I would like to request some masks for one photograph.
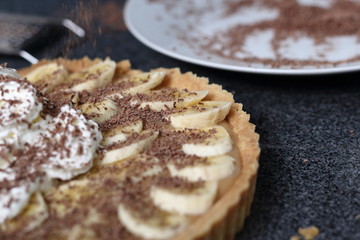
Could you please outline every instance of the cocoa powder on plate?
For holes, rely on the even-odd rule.
[[[177,37],[188,45],[196,50],[197,55],[211,54],[206,58],[209,60],[216,56],[232,61],[238,62],[241,65],[261,64],[274,68],[284,67],[295,68],[301,68],[305,66],[332,67],[340,64],[360,61],[360,54],[341,60],[330,60],[326,58],[320,58],[325,53],[318,54],[319,58],[315,59],[299,59],[289,58],[280,54],[280,42],[286,39],[291,38],[296,40],[300,37],[305,36],[312,38],[315,44],[323,44],[329,37],[346,36],[354,36],[360,41],[360,29],[357,23],[360,22],[360,2],[356,2],[351,0],[338,0],[330,1],[330,7],[313,6],[301,4],[296,0],[280,0],[276,1],[260,0],[245,0],[241,1],[233,0],[226,0],[214,3],[204,4],[204,8],[199,8],[194,0],[187,0],[185,4],[180,4],[183,9],[183,15],[178,16],[179,11],[175,11],[179,5],[175,1],[157,0],[148,0],[149,4],[162,4],[169,14],[178,21],[183,21],[189,19],[195,19],[190,23],[187,22],[186,33],[183,28],[178,28]],[[248,24],[236,24],[227,28],[226,26],[209,35],[202,35],[198,28],[199,22],[203,15],[214,11],[214,7],[224,9],[222,13],[223,18],[231,18],[238,14],[242,14],[241,10],[250,7],[258,9],[270,9],[278,11],[278,15],[275,19],[262,21]],[[276,54],[274,58],[260,58],[247,53],[247,49],[244,46],[245,40],[251,35],[257,32],[272,29],[274,32],[274,36],[271,42],[272,51]],[[239,57],[238,52],[246,54]],[[192,34],[195,30],[199,34]],[[177,29],[175,25],[171,28]],[[327,43],[331,49],[331,44]]]

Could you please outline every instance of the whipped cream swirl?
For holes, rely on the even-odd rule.
[[[48,160],[41,166],[50,178],[57,178],[63,180],[68,180],[80,174],[87,172],[92,166],[92,159],[102,137],[97,125],[93,120],[88,120],[78,111],[65,104],[61,109],[59,114],[54,118],[47,118],[44,122],[39,123],[41,131],[37,142],[35,146]]]
[[[40,115],[43,106],[36,90],[29,81],[19,78],[14,70],[0,67],[0,224],[18,215],[26,206],[33,193],[46,188],[53,179],[68,180],[89,170],[93,164],[93,159],[102,137],[97,124],[93,120],[88,120],[78,111],[67,105],[63,106],[55,117],[48,115],[44,116]]]
[[[26,126],[38,117],[40,112],[42,109],[42,104],[38,99],[36,94],[36,90],[29,82],[13,78],[13,77],[9,75],[5,76],[0,74],[0,90],[1,94],[0,99],[0,136],[1,138],[5,137],[9,135],[18,135],[20,131],[21,131],[28,127]]]

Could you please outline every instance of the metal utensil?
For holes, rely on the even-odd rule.
[[[27,46],[37,41],[41,33],[45,28],[50,27],[64,27],[72,32],[81,38],[85,37],[85,32],[82,28],[77,25],[72,21],[68,19],[57,19],[42,17],[25,15],[4,13],[0,13],[0,54],[11,55],[15,55],[20,56],[28,61],[33,64],[39,62],[35,57],[25,50]]]

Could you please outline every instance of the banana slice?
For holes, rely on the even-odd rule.
[[[90,67],[89,67],[81,71],[70,74],[67,80],[68,83],[76,83],[71,86],[71,90],[78,92],[86,90],[91,92],[98,88],[103,87],[107,85],[111,82],[115,72],[116,64],[115,62],[110,60],[111,59],[107,59]]]
[[[185,192],[183,191],[178,191],[174,189],[165,189],[160,187],[154,186],[151,189],[150,195],[155,205],[161,209],[166,211],[173,212],[184,215],[186,214],[191,215],[196,215],[204,213],[212,204],[216,195],[217,191],[218,185],[216,181],[211,181],[209,182],[205,182],[203,187],[193,189]]]
[[[101,101],[97,102],[91,102],[83,104],[79,106],[80,110],[90,118],[95,121],[99,123],[103,122],[109,119],[117,114],[118,110],[118,108],[115,102],[109,98],[103,98]]]
[[[184,229],[187,224],[187,221],[185,217],[177,214],[173,214],[158,210],[157,210],[152,219],[143,219],[138,217],[129,209],[123,204],[120,204],[118,208],[118,215],[119,219],[128,231],[137,236],[141,237],[145,239],[167,239],[176,234]]]
[[[117,127],[107,132],[103,135],[104,138],[102,143],[104,146],[108,146],[117,142],[122,142],[126,140],[128,136],[133,134],[134,133],[140,133],[142,129],[143,125],[142,121],[140,120],[132,124],[127,126],[123,126]]]
[[[63,218],[72,211],[78,207],[78,200],[85,197],[97,195],[96,194],[94,186],[94,182],[87,179],[76,179],[62,184],[57,188],[52,188],[45,193],[46,198],[51,199],[49,207],[56,216]],[[64,205],[64,200],[66,202]]]
[[[114,150],[109,150],[105,152],[102,160],[102,164],[109,164],[115,162],[120,161],[133,156],[141,152],[149,146],[157,137],[159,132],[154,132],[151,130],[145,130],[139,134],[137,138],[134,142],[129,145],[128,145],[113,149]]]
[[[166,74],[166,72],[162,71],[154,71],[156,72],[141,73],[143,74],[136,75],[129,80],[129,82],[133,86],[123,91],[123,93],[129,94],[133,94],[146,92],[154,88],[160,84],[163,80]]]
[[[36,192],[32,197],[29,202],[29,203],[20,216],[14,218],[5,222],[5,223],[0,225],[0,229],[5,232],[12,232],[18,230],[26,231],[30,231],[41,225],[49,216],[47,206],[43,197],[40,192]]]
[[[0,155],[0,170],[2,169],[6,169],[11,163],[12,162],[15,160],[3,150],[0,148],[1,155],[2,154],[6,155],[4,157],[6,157],[6,160],[2,157]],[[1,141],[0,143],[1,145]]]
[[[190,106],[195,104],[202,100],[208,93],[208,91],[193,91],[179,90],[175,91],[166,97],[172,100],[162,100],[164,93],[160,90],[153,90],[155,91],[150,91],[144,94],[145,99],[150,99],[145,101],[139,100],[133,100],[132,103],[133,105],[140,104],[140,108],[144,108],[148,106],[154,111],[158,111],[176,108],[181,108]]]
[[[9,162],[5,161],[4,159],[0,158],[0,169],[5,169],[6,168],[10,165]]]
[[[52,63],[44,65],[38,67],[26,75],[25,78],[26,78],[38,88],[41,92],[45,93],[50,92],[58,85],[64,82],[66,78],[67,78],[69,74],[67,70],[66,70],[64,66],[56,63]]]
[[[230,102],[220,101],[204,101],[184,109],[181,112],[172,114],[170,116],[171,125],[176,128],[187,128],[185,127],[191,128],[200,127],[198,128],[209,127],[215,125],[226,117],[230,110],[231,104]]]
[[[232,150],[232,142],[231,138],[229,134],[225,128],[221,126],[216,126],[212,127],[197,129],[192,130],[199,131],[204,131],[210,133],[210,136],[199,143],[183,143],[182,148],[183,152],[189,155],[195,155],[199,157],[209,157],[226,154]]]
[[[7,220],[12,219],[19,215],[26,207],[34,192],[36,192],[39,186],[40,181],[41,181],[40,177],[34,177],[31,181],[24,179],[19,179],[16,183],[9,186],[1,187],[0,190],[0,224],[4,223]],[[0,171],[0,183],[5,183],[9,181],[13,181],[16,179],[16,175],[15,171],[11,168],[7,168]]]
[[[173,177],[179,177],[184,178],[191,182],[200,181],[213,181],[222,179],[232,175],[235,171],[235,158],[228,155],[223,155],[219,156],[212,157],[207,159],[205,163],[200,163],[189,166],[179,169],[173,164],[168,164],[167,166],[170,172]]]

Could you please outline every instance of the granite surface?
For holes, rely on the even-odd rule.
[[[299,227],[317,226],[321,231],[317,239],[360,239],[360,72],[317,76],[281,76],[238,73],[212,69],[185,63],[162,55],[141,44],[127,31],[120,28],[107,29],[100,34],[94,34],[80,45],[73,47],[68,57],[76,58],[86,55],[90,57],[110,57],[115,60],[130,59],[134,67],[145,70],[158,67],[180,67],[182,71],[191,71],[201,76],[208,76],[211,82],[223,85],[225,89],[233,93],[237,102],[243,103],[245,111],[251,114],[251,119],[261,137],[260,143],[262,151],[256,192],[251,214],[247,220],[243,231],[237,235],[235,239],[287,239],[296,234]],[[71,0],[61,1],[44,1],[0,0],[0,11],[37,14],[52,16],[66,16],[64,9],[72,9],[76,2]],[[37,58],[52,58],[60,56],[59,50],[62,46],[63,40],[50,47],[34,51]],[[15,57],[0,56],[1,62],[8,62],[9,66],[18,68],[28,66],[27,62]],[[98,2],[103,5],[106,0]],[[124,1],[117,1],[120,5]]]

